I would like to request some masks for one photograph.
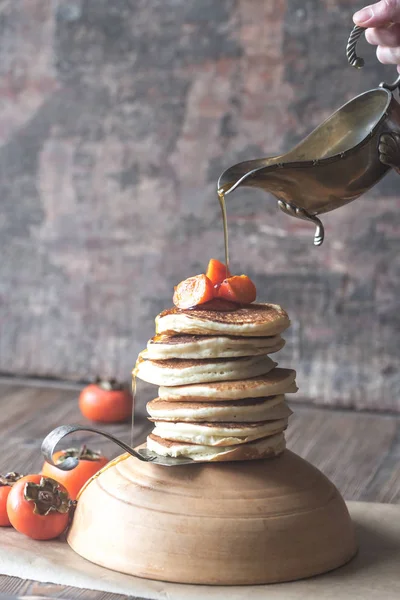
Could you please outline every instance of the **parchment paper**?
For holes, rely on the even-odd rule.
[[[356,526],[360,549],[358,555],[347,565],[328,574],[302,581],[264,586],[223,587],[186,585],[157,582],[120,574],[92,564],[73,552],[66,543],[61,541],[35,542],[9,528],[1,528],[0,533],[0,573],[27,579],[136,596],[147,599],[162,600],[233,600],[398,600],[400,596],[400,505],[349,502],[348,506]]]

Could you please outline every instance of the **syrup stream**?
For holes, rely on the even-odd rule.
[[[229,246],[228,233],[227,220],[226,207],[225,194],[230,188],[232,184],[226,184],[217,190],[218,198],[221,209],[223,224],[224,244],[225,258],[226,272],[226,276],[228,276],[229,264]],[[135,403],[137,388],[137,383],[135,370],[132,375],[132,414],[131,421],[130,444],[133,448],[134,432],[134,415]]]
[[[226,273],[226,277],[228,276],[229,264],[229,244],[228,235],[227,220],[226,207],[225,194],[227,190],[231,187],[229,183],[228,185],[223,186],[217,190],[218,198],[220,204],[222,216],[223,223],[224,243],[225,257]]]
[[[136,393],[137,381],[135,371],[132,375],[132,412],[131,421],[130,442],[130,446],[133,447],[134,435],[134,415],[135,407]]]

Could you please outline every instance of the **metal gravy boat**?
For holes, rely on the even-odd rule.
[[[301,142],[286,154],[242,162],[227,169],[219,178],[218,189],[223,191],[225,196],[240,186],[258,187],[277,197],[279,208],[288,215],[313,222],[316,226],[314,244],[320,246],[324,239],[324,227],[317,215],[331,211],[352,201],[371,188],[392,168],[400,172],[400,106],[394,94],[400,85],[400,77],[392,84],[381,83],[379,87],[363,93],[343,105]],[[358,38],[366,30],[356,25],[351,33],[347,46],[348,63],[357,68],[364,66],[364,60],[357,56],[355,49]]]

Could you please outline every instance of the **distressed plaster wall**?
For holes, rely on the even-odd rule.
[[[344,50],[351,23],[351,15],[361,2],[345,0],[35,0],[0,0],[0,326],[0,372],[87,380],[96,374],[128,379],[137,354],[152,333],[155,313],[170,304],[173,285],[185,277],[203,270],[210,256],[223,257],[221,223],[215,193],[216,179],[225,168],[238,161],[286,151],[342,103],[385,78],[394,79],[394,70],[377,65],[372,49],[363,48],[369,64],[362,73],[347,68]],[[233,269],[253,275],[262,299],[284,305],[294,321],[279,362],[296,367],[302,397],[316,403],[400,411],[400,285],[400,217],[399,180],[392,174],[362,199],[325,217],[327,240],[320,250],[313,247],[311,226],[278,213],[275,202],[264,193],[245,189],[230,197],[228,208]]]

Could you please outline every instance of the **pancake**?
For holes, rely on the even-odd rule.
[[[265,337],[219,336],[173,335],[160,334],[148,341],[147,348],[147,358],[156,360],[158,359],[181,358],[194,358],[199,359],[252,356],[276,353],[284,347],[285,342],[280,335]]]
[[[147,403],[147,411],[150,415],[150,421],[161,420],[175,422],[179,421],[196,422],[200,422],[204,421],[211,422],[248,422],[267,421],[287,418],[293,413],[285,402],[284,394],[268,398],[255,398],[236,401],[224,402],[169,402],[158,398]]]
[[[164,311],[156,317],[156,334],[170,332],[199,335],[213,335],[256,336],[273,336],[279,334],[289,327],[290,323],[287,313],[278,305],[256,303],[242,306],[236,310],[226,312],[201,308],[182,310],[175,307]]]
[[[232,380],[266,374],[273,369],[277,364],[266,355],[253,357],[247,357],[224,359],[201,359],[197,360],[191,359],[146,360],[146,350],[139,354],[133,374],[145,381],[156,385],[165,386],[189,385],[197,383]]]
[[[151,434],[147,438],[147,448],[162,456],[181,457],[190,458],[195,461],[215,462],[228,461],[255,460],[265,458],[272,458],[282,453],[286,447],[284,435],[281,433],[261,439],[249,443],[236,446],[218,448],[177,442],[170,442]]]
[[[266,375],[233,381],[216,381],[212,383],[206,383],[191,385],[184,385],[176,386],[172,388],[163,386],[159,387],[158,394],[159,398],[168,401],[185,401],[208,402],[239,400],[249,398],[262,398],[289,393],[295,393],[298,389],[295,382],[296,372],[290,369],[275,368]]]
[[[249,442],[281,432],[287,427],[288,419],[281,419],[276,421],[265,421],[253,423],[203,423],[181,422],[174,423],[166,421],[156,421],[152,434],[170,441],[186,442],[199,445],[223,447],[241,444]]]

